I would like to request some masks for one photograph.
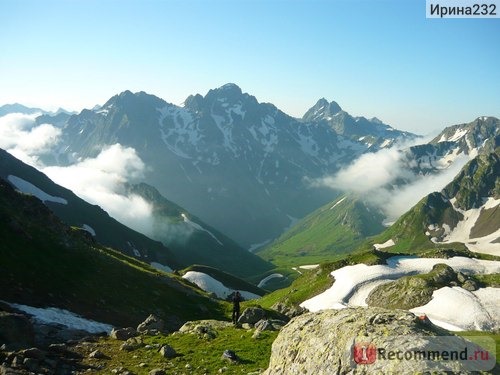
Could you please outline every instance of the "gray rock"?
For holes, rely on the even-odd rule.
[[[292,318],[303,314],[307,312],[308,310],[298,305],[292,304],[287,304],[282,302],[278,302],[271,306],[271,309],[275,310],[281,314],[282,314],[288,317],[288,318]]]
[[[29,319],[25,315],[0,311],[0,343],[5,344],[7,349],[16,350],[33,346],[35,337],[33,327]]]
[[[29,358],[38,359],[36,360],[41,360],[45,359],[46,355],[47,354],[43,351],[37,348],[31,348],[21,351],[22,356]]]
[[[165,328],[165,323],[162,319],[152,314],[150,315],[149,315],[147,319],[138,325],[137,330],[139,332],[145,333],[146,332],[164,332]]]
[[[263,331],[267,330],[272,331],[276,330],[275,329],[270,321],[262,319],[263,320],[258,321],[255,325],[256,330]]]
[[[273,344],[269,367],[263,374],[269,375],[288,374],[326,374],[405,373],[420,373],[427,370],[428,361],[403,360],[385,361],[378,360],[369,365],[356,363],[354,359],[355,345],[366,345],[372,343],[377,348],[392,347],[402,350],[420,350],[431,342],[430,337],[437,340],[448,333],[429,323],[422,323],[414,314],[404,311],[370,307],[368,308],[348,308],[341,310],[328,310],[317,313],[307,313],[295,318],[282,329]],[[446,361],[447,368],[440,372],[459,372],[464,370],[463,365],[457,361]],[[456,337],[459,341],[463,348],[463,339]],[[443,344],[444,350],[451,349]],[[439,362],[440,367],[445,362]]]
[[[163,357],[170,359],[175,358],[177,355],[176,351],[170,346],[169,345],[166,345],[162,346],[159,352]]]
[[[267,330],[272,331],[280,330],[281,328],[287,324],[288,323],[281,320],[275,319],[271,319],[267,320],[263,319],[261,320],[255,324],[255,328],[258,330],[263,331]]]
[[[457,278],[458,282],[463,283],[467,280],[467,276],[461,272],[457,272]]]
[[[12,368],[6,365],[0,365],[0,375],[13,375],[24,374],[24,372],[19,371]]]
[[[228,361],[232,363],[237,363],[239,362],[239,358],[234,351],[230,350],[225,350],[223,353],[221,358]]]
[[[478,287],[477,283],[473,280],[472,279],[468,279],[463,283],[462,288],[469,291],[475,291],[479,288]]]
[[[180,333],[189,333],[198,334],[203,333],[202,331],[214,330],[215,331],[233,326],[231,322],[214,320],[201,320],[197,321],[190,321],[185,323],[179,330]]]
[[[262,308],[256,307],[250,307],[246,309],[245,309],[241,315],[238,320],[238,324],[242,324],[246,323],[254,325],[256,323],[261,320],[265,318],[265,312]]]
[[[149,371],[148,375],[166,375],[166,372],[162,369],[154,369],[150,371]]]
[[[129,328],[113,329],[110,334],[110,337],[118,340],[125,341],[129,339],[130,338],[138,336],[138,332],[134,329],[131,327],[127,327]]]
[[[88,357],[90,358],[99,359],[109,359],[109,357],[99,350],[94,350],[94,351],[90,353]]]
[[[31,372],[35,373],[39,373],[40,361],[36,359],[32,358],[25,358],[23,361],[23,367]]]

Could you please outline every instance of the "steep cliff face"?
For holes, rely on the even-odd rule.
[[[354,373],[359,374],[392,373],[396,374],[419,373],[423,371],[456,372],[468,373],[479,369],[488,371],[494,368],[495,360],[486,361],[460,360],[434,361],[409,359],[411,353],[447,350],[461,352],[464,358],[466,351],[470,354],[474,346],[461,338],[453,336],[411,313],[399,310],[392,311],[380,308],[349,308],[341,310],[328,310],[318,313],[308,313],[295,318],[281,331],[273,344],[269,368],[265,371],[265,375],[284,374],[341,374]],[[392,352],[401,353],[402,359],[397,358],[389,359]]]

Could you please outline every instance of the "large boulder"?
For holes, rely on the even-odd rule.
[[[328,310],[317,313],[307,313],[295,318],[282,329],[272,346],[270,363],[265,375],[290,374],[319,374],[418,373],[428,371],[447,372],[471,372],[475,370],[491,370],[495,365],[495,361],[461,361],[457,360],[439,361],[430,361],[422,359],[398,358],[410,354],[416,356],[421,352],[430,353],[437,351],[455,351],[462,357],[464,348],[468,347],[469,353],[474,353],[474,346],[469,348],[470,343],[435,326],[428,321],[423,321],[410,312],[370,307],[368,308],[349,308],[341,310]]]
[[[30,321],[25,315],[14,313],[0,311],[0,346],[5,344],[6,348],[11,350],[15,350],[23,348],[28,348],[34,345],[35,335],[32,323]]]
[[[250,307],[246,309],[245,309],[241,315],[238,320],[239,325],[246,323],[253,325],[265,318],[266,313],[264,312],[266,311],[261,308],[257,307]]]
[[[138,325],[137,330],[138,332],[145,333],[164,332],[165,330],[165,322],[154,314],[150,314],[147,319]]]

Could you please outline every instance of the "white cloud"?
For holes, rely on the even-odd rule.
[[[364,199],[380,208],[386,215],[389,222],[395,220],[412,207],[421,199],[430,193],[441,190],[454,178],[469,159],[466,155],[457,157],[449,167],[441,170],[436,174],[419,175],[414,173],[409,169],[405,155],[401,151],[401,145],[388,149],[383,149],[375,153],[364,154],[351,164],[334,175],[314,181],[314,186],[326,186],[330,188],[347,192],[354,192],[360,194]],[[401,184],[402,180],[406,183]]]
[[[45,166],[39,158],[54,151],[60,139],[61,130],[49,124],[36,125],[36,118],[39,114],[28,115],[17,113],[13,113],[0,117],[0,146],[17,158],[47,174],[54,182],[71,190],[83,199],[90,203],[99,205],[114,218],[133,229],[167,243],[174,241],[186,241],[194,230],[184,222],[171,222],[167,219],[154,218],[152,205],[138,195],[128,194],[124,188],[124,184],[137,182],[143,180],[146,167],[134,149],[117,144],[106,147],[94,158],[88,158],[67,166]]]
[[[39,156],[48,153],[57,143],[61,134],[61,130],[49,124],[36,125],[35,118],[40,114],[28,115],[17,113],[13,113],[0,117],[0,148],[4,149],[21,160],[31,165],[37,165]]]
[[[153,226],[152,211],[152,206],[141,197],[137,195],[128,195],[124,190],[124,183],[128,182],[132,183],[142,178],[146,167],[133,148],[125,147],[119,144],[115,144],[106,148],[95,158],[89,158],[72,165],[64,167],[54,166],[44,168],[41,170],[55,182],[69,189],[88,202],[99,205],[113,217],[128,226],[145,234],[151,234]]]
[[[318,182],[319,185],[325,185],[335,189],[360,193],[366,193],[382,187],[393,182],[399,178],[412,178],[413,174],[409,171],[402,168],[400,164],[401,160],[401,155],[398,149],[390,148],[392,149],[383,149],[376,153],[372,153],[364,154],[357,159],[347,168],[343,169],[333,176],[325,177]]]

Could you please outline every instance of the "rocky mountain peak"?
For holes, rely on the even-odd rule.
[[[342,111],[342,108],[335,101],[329,102],[324,98],[320,98],[317,103],[304,114],[303,119],[305,121],[311,121],[324,119],[328,119]]]

